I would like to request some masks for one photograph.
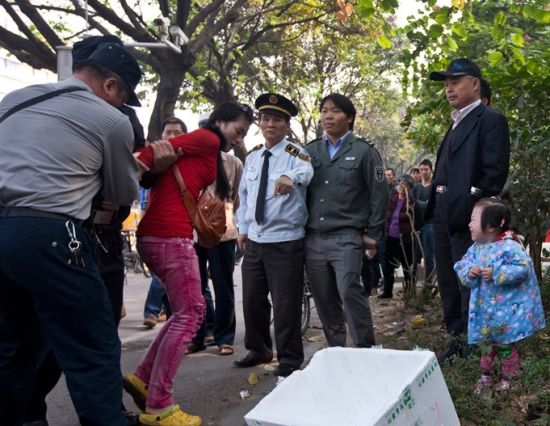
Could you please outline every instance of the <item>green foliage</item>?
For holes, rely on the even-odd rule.
[[[549,11],[545,0],[518,2],[514,0],[473,0],[463,3],[463,10],[459,1],[453,2],[453,7],[439,7],[428,3],[422,15],[402,29],[400,33],[407,41],[401,55],[404,66],[402,82],[415,100],[408,108],[403,121],[408,137],[418,145],[433,151],[438,147],[448,124],[450,108],[444,98],[443,84],[427,80],[430,71],[445,69],[451,60],[458,57],[468,57],[477,62],[493,89],[492,107],[508,117],[512,145],[510,179],[512,184],[518,227],[527,238],[539,277],[541,273],[540,260],[540,246],[546,226],[550,223],[550,188],[545,183],[550,181],[550,132],[547,113],[548,93],[550,86],[550,42],[548,36]]]
[[[479,367],[481,351],[488,349],[480,345],[469,358],[454,357],[451,363],[447,362],[441,365],[442,372],[461,423],[466,426],[483,425],[494,425],[494,426],[531,424],[536,425],[548,425],[550,416],[550,332],[546,329],[518,343],[518,350],[522,359],[522,364],[518,378],[511,390],[504,392],[491,392],[481,395],[476,395],[472,392],[481,373]],[[394,304],[390,309],[383,311],[384,315],[375,319],[379,331],[377,342],[387,348],[410,350],[416,347],[425,348],[436,351],[445,347],[445,334],[440,328],[442,318],[441,305],[438,298],[429,297],[424,293],[424,299],[418,298],[406,308]],[[420,312],[426,321],[425,328],[413,329],[409,326],[412,319]],[[545,281],[541,286],[550,285],[550,272]],[[379,302],[374,308],[375,313],[382,309]],[[547,313],[547,322],[550,323],[550,315]],[[388,326],[389,321],[393,326]]]

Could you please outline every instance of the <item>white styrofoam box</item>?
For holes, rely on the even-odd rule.
[[[387,425],[413,426],[460,425],[459,420],[434,353],[426,350],[400,351],[387,349],[329,348],[317,352],[305,370],[295,372],[281,383],[244,417],[248,426],[378,426]]]

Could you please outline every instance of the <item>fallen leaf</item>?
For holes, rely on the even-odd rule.
[[[251,385],[256,385],[259,383],[259,379],[258,375],[254,372],[251,372],[248,376],[248,383]]]

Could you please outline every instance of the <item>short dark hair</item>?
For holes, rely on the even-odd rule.
[[[481,230],[486,233],[489,228],[498,229],[502,232],[504,232],[510,229],[511,220],[512,216],[511,211],[501,200],[494,198],[485,198],[478,201],[474,206],[477,207],[482,208],[481,217]]]
[[[433,171],[433,166],[431,161],[428,159],[423,159],[419,164],[419,166],[425,165],[429,167],[431,171],[432,169]]]
[[[480,79],[480,98],[486,98],[488,101],[487,105],[490,105],[491,102],[492,90],[488,81],[484,79]]]
[[[419,168],[415,167],[414,167],[413,168],[412,167],[410,171],[411,175],[413,173],[420,173],[420,172]]]
[[[327,101],[331,101],[337,107],[342,110],[347,117],[352,119],[348,126],[349,130],[353,130],[356,114],[357,112],[351,100],[347,97],[343,95],[335,93],[331,93],[323,98],[320,103],[319,110],[321,112],[324,106]]]
[[[386,166],[385,171],[389,171],[387,170],[391,171],[394,176],[395,176],[396,172],[395,174],[395,169],[391,167],[387,167]]]
[[[183,133],[187,133],[188,131],[186,124],[180,119],[176,117],[172,116],[163,121],[161,128],[161,132],[164,132],[166,125],[171,124],[177,124],[180,126]]]

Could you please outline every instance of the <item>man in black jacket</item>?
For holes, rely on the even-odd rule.
[[[453,121],[438,151],[431,193],[425,219],[434,218],[434,238],[437,278],[443,305],[444,320],[447,332],[453,337],[450,347],[437,357],[441,362],[455,355],[466,356],[469,351],[462,342],[462,336],[467,332],[469,295],[469,289],[460,285],[452,265],[462,257],[472,243],[468,227],[473,206],[480,198],[498,195],[506,182],[509,166],[510,144],[507,120],[503,115],[484,105],[480,99],[481,71],[474,62],[466,58],[459,58],[451,62],[446,71],[430,73],[430,79],[445,82],[446,97],[453,110],[451,114]]]

